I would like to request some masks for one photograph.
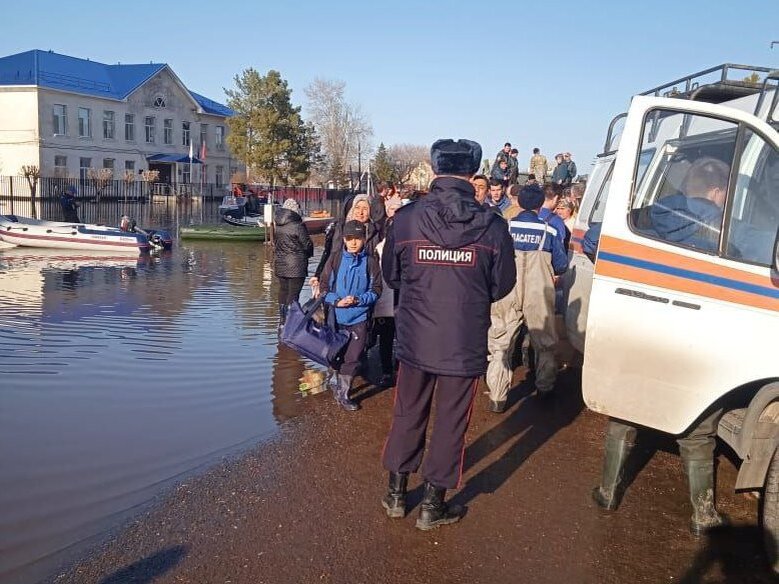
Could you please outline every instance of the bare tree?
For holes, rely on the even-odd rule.
[[[21,168],[21,173],[27,181],[29,186],[31,199],[32,218],[37,219],[36,202],[36,195],[38,182],[40,178],[40,168],[36,165],[23,165]]]
[[[93,168],[89,168],[87,174],[88,178],[92,181],[96,194],[95,199],[95,203],[100,203],[102,192],[110,185],[113,178],[113,169],[107,168],[103,168],[97,169]]]
[[[367,155],[370,150],[368,142],[373,133],[372,126],[357,104],[347,102],[345,96],[345,81],[316,78],[305,90],[307,101],[307,112],[309,120],[313,123],[320,141],[323,158],[318,174],[327,180],[335,182],[337,186],[345,185],[349,166],[357,167],[358,149],[368,159]]]
[[[429,148],[425,146],[412,144],[397,144],[389,147],[388,154],[389,159],[394,169],[394,174],[398,183],[402,185],[409,181],[413,172],[421,163],[430,163]]]
[[[160,172],[157,170],[150,170],[146,169],[141,172],[141,176],[146,186],[145,185],[146,196],[151,197],[151,185],[159,180]]]

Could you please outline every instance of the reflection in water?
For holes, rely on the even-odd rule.
[[[307,365],[299,355],[284,345],[277,344],[277,352],[273,361],[273,369],[272,380],[273,396],[272,400],[273,408],[273,414],[276,420],[280,422],[293,418],[298,414],[299,397],[296,391],[299,386],[299,381]]]
[[[90,252],[20,249],[0,250],[0,550],[0,582],[29,582],[48,574],[62,557],[55,554],[114,526],[130,510],[147,501],[176,478],[272,433],[276,423],[296,415],[298,379],[306,365],[296,354],[277,345],[276,287],[264,245],[200,242],[196,245],[186,244],[163,256],[119,257]]]

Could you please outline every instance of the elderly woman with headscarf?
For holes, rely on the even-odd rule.
[[[280,327],[284,325],[288,304],[298,300],[308,270],[308,260],[313,254],[313,243],[303,222],[300,206],[294,199],[289,198],[284,201],[282,208],[277,210],[274,217],[274,272],[279,282],[279,297]]]
[[[343,220],[331,224],[326,231],[325,243],[321,258],[314,275],[309,282],[312,287],[318,287],[319,278],[326,263],[332,252],[340,250],[341,246],[343,225],[350,220],[355,220],[365,224],[367,233],[364,248],[367,254],[372,254],[382,237],[382,230],[371,220],[371,207],[370,200],[367,194],[357,194],[347,205],[347,211]],[[337,242],[334,247],[333,242]]]
[[[382,280],[382,293],[373,308],[373,319],[372,334],[378,342],[381,368],[381,376],[376,384],[380,387],[391,387],[394,383],[394,369],[393,346],[395,335],[395,318],[396,290],[389,287],[385,280]],[[395,212],[402,206],[402,200],[398,197],[387,198],[385,204],[386,221],[384,226],[388,229],[394,219]],[[376,253],[381,261],[385,241],[383,237],[376,247]]]

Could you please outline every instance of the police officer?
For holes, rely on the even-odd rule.
[[[530,341],[536,355],[535,372],[535,385],[540,396],[544,397],[550,395],[554,387],[557,372],[554,349],[558,339],[555,327],[554,312],[555,293],[554,284],[555,276],[565,272],[568,264],[566,251],[557,235],[557,230],[539,216],[538,211],[544,201],[544,193],[540,185],[523,186],[518,197],[519,205],[523,210],[508,224],[513,242],[518,280],[510,294],[492,306],[491,317],[492,322],[488,335],[489,361],[486,378],[490,393],[489,410],[496,413],[504,413],[513,371],[510,359],[522,325],[526,324]]]
[[[506,295],[516,282],[512,243],[505,220],[476,203],[474,189],[469,179],[479,167],[482,151],[480,145],[469,140],[436,140],[431,149],[431,164],[436,177],[427,196],[398,210],[387,235],[382,261],[384,278],[390,287],[399,289],[399,302],[396,312],[398,371],[393,420],[383,455],[383,465],[389,472],[389,490],[382,503],[390,517],[404,517],[408,474],[419,469],[425,447],[425,436],[433,399],[436,403],[436,420],[421,471],[425,481],[423,499],[416,527],[425,530],[460,520],[463,508],[447,505],[444,501],[446,490],[458,486],[461,476],[465,436],[479,378],[486,370],[487,343],[486,337],[490,322],[490,305]]]

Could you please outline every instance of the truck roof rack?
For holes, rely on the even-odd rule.
[[[639,95],[685,99],[717,104],[760,93],[754,115],[758,115],[769,91],[773,91],[774,95],[766,119],[770,122],[779,102],[779,71],[770,68],[727,63],[691,74],[640,93]],[[627,114],[623,113],[613,118],[610,124],[602,153],[597,156],[606,156],[615,150],[612,144],[616,125],[619,120],[625,118]]]
[[[651,89],[639,94],[646,96],[653,95],[659,97],[671,97],[701,101],[715,104],[762,92],[765,78],[772,73],[772,69],[768,68],[726,63],[678,79]]]

